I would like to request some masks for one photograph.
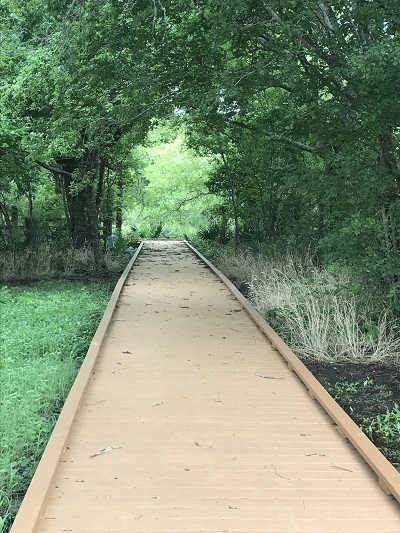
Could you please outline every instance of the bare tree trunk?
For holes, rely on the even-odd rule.
[[[224,153],[221,152],[221,156],[225,167],[225,171],[227,176],[230,189],[230,197],[232,206],[232,210],[234,222],[235,236],[235,247],[238,248],[239,244],[240,231],[239,230],[239,217],[237,199],[236,188],[232,173],[229,165]]]
[[[85,168],[82,161],[89,158],[57,158],[58,167],[53,167],[39,161],[37,163],[59,177],[63,179],[63,192],[65,196],[64,204],[66,208],[69,233],[74,247],[79,248],[86,244],[92,248],[96,263],[101,266],[103,265],[103,256],[100,244],[98,213],[93,191],[94,183],[93,177],[89,184],[82,186],[80,180],[75,177],[75,174]]]
[[[120,235],[122,234],[123,214],[122,216],[123,198],[123,182],[122,178],[118,178],[117,186],[118,188],[118,193],[116,211],[116,233]]]
[[[113,215],[113,191],[112,186],[109,182],[109,176],[107,176],[107,184],[104,195],[103,206],[103,212],[102,227],[104,242],[106,246],[108,238],[112,235]]]
[[[8,248],[14,248],[13,229],[12,223],[4,200],[0,202],[0,213],[2,214],[5,225],[6,232],[5,235],[5,241]]]

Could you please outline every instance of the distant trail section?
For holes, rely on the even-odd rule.
[[[307,533],[344,532],[400,532],[400,505],[382,491],[373,472],[349,443],[338,434],[331,419],[307,391],[227,287],[182,241],[146,241],[124,287],[67,441],[67,445],[50,487],[43,514],[33,529],[13,529],[11,533],[46,532],[102,533],[265,532]]]

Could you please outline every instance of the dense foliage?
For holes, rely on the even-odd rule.
[[[180,82],[180,104],[188,113],[191,143],[218,157],[221,163],[209,182],[213,190],[224,196],[228,216],[234,220],[236,239],[243,237],[265,241],[285,242],[303,249],[311,245],[320,261],[350,264],[371,279],[384,282],[394,295],[398,282],[399,260],[399,137],[400,101],[396,92],[400,79],[399,4],[395,2],[312,1],[308,2],[274,0],[270,2],[251,1],[203,2],[188,14],[176,9],[171,16],[178,29],[170,35],[171,54],[178,65],[177,83]]]
[[[222,202],[207,212],[210,225],[201,232],[203,236],[262,244],[284,244],[301,249],[311,248],[316,260],[326,264],[349,265],[370,282],[381,285],[396,303],[399,284],[400,210],[399,194],[400,174],[399,145],[400,100],[397,95],[400,78],[400,5],[396,0],[368,1],[204,0],[197,2],[162,0],[135,3],[112,0],[85,0],[78,2],[2,0],[0,15],[2,29],[0,107],[0,248],[18,248],[51,239],[78,247],[85,243],[91,246],[99,263],[109,235],[122,229],[125,208],[133,208],[127,197],[140,171],[132,148],[142,143],[157,120],[170,115],[186,124],[188,146],[215,160],[207,170],[209,191],[219,196]],[[169,201],[167,182],[158,206],[161,214]],[[171,191],[176,185],[170,173]]]
[[[132,153],[133,180],[126,190],[123,203],[124,221],[123,229],[125,234],[130,232],[133,237],[194,238],[198,229],[207,225],[215,207],[219,204],[218,198],[210,192],[206,184],[213,167],[212,159],[196,155],[184,145],[184,137],[182,133],[171,128],[171,124],[157,126],[150,132],[145,146],[138,146]]]

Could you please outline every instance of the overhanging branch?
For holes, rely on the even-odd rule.
[[[71,178],[73,177],[72,173],[63,170],[56,167],[51,166],[41,161],[35,159],[35,163],[54,174],[61,175]]]
[[[258,132],[262,134],[266,135],[272,140],[273,140],[294,146],[303,151],[310,153],[316,153],[318,149],[300,142],[283,136],[270,131],[261,130],[253,125],[245,123],[241,121],[233,120],[229,119],[225,119],[228,123],[248,130]]]
[[[206,192],[200,191],[192,196],[181,201],[178,205],[172,212],[176,212],[180,210],[184,205],[200,198],[211,194],[210,192]]]
[[[279,134],[276,134],[272,132],[266,131],[262,132],[267,135],[273,140],[294,146],[300,149],[301,150],[311,153],[313,153],[317,152],[317,148],[307,145],[298,141],[287,138]]]

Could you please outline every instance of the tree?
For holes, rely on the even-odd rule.
[[[217,198],[209,192],[205,183],[213,166],[211,158],[198,156],[185,145],[185,138],[182,132],[181,120],[176,120],[158,124],[150,131],[144,146],[137,147],[132,154],[133,160],[130,165],[132,169],[132,186],[126,190],[125,206],[126,218],[136,230],[138,235],[154,236],[159,227],[161,235],[176,238],[187,236],[194,237],[199,230],[207,224],[206,216],[218,202]]]
[[[292,199],[298,195],[297,210],[292,214],[309,223],[308,238],[318,238],[321,258],[340,258],[353,264],[363,264],[364,274],[371,268],[371,258],[375,257],[375,273],[382,279],[395,282],[399,263],[398,208],[398,174],[399,170],[398,137],[400,102],[396,94],[399,78],[399,32],[400,8],[396,2],[352,2],[348,0],[330,2],[270,1],[231,1],[225,2],[205,1],[189,7],[178,1],[170,1],[166,7],[167,18],[165,41],[169,43],[167,58],[175,77],[177,105],[193,117],[191,128],[201,128],[203,140],[213,132],[231,139],[233,127],[247,132],[252,141],[247,146],[264,145],[271,157],[264,153],[265,174],[275,181],[276,173],[267,171],[271,167],[278,169],[281,161],[296,160],[298,171],[288,165],[285,187],[289,192],[279,211],[293,211]],[[333,253],[339,240],[349,232],[359,244],[353,250],[365,249],[361,256],[342,246],[339,254]],[[242,135],[238,134],[232,143],[240,153]],[[246,150],[247,168],[254,155],[252,148]],[[357,230],[352,231],[356,214],[358,222]],[[267,212],[274,213],[271,199]],[[385,259],[378,265],[376,259],[381,255]],[[371,240],[372,227],[377,237]],[[286,235],[280,231],[277,237]]]
[[[22,120],[26,133],[21,141],[21,148],[31,160],[52,174],[56,189],[63,195],[66,219],[72,243],[79,248],[85,242],[93,248],[97,261],[101,262],[99,218],[103,195],[110,197],[109,191],[104,190],[106,172],[119,173],[121,159],[129,154],[131,144],[143,140],[154,114],[161,111],[165,99],[150,67],[153,43],[153,12],[150,6],[139,7],[105,0],[100,2],[86,1],[78,3],[70,2],[64,9],[56,2],[41,3],[40,15],[36,14],[34,24],[27,24],[29,14],[38,7],[36,1],[20,4],[11,1],[7,4],[15,10],[18,21],[17,31],[25,36],[20,41],[21,52],[18,60],[18,75],[9,79],[4,94],[8,114],[15,120]],[[123,173],[116,180],[121,190],[123,186]],[[15,13],[12,12],[8,21],[10,27]]]

